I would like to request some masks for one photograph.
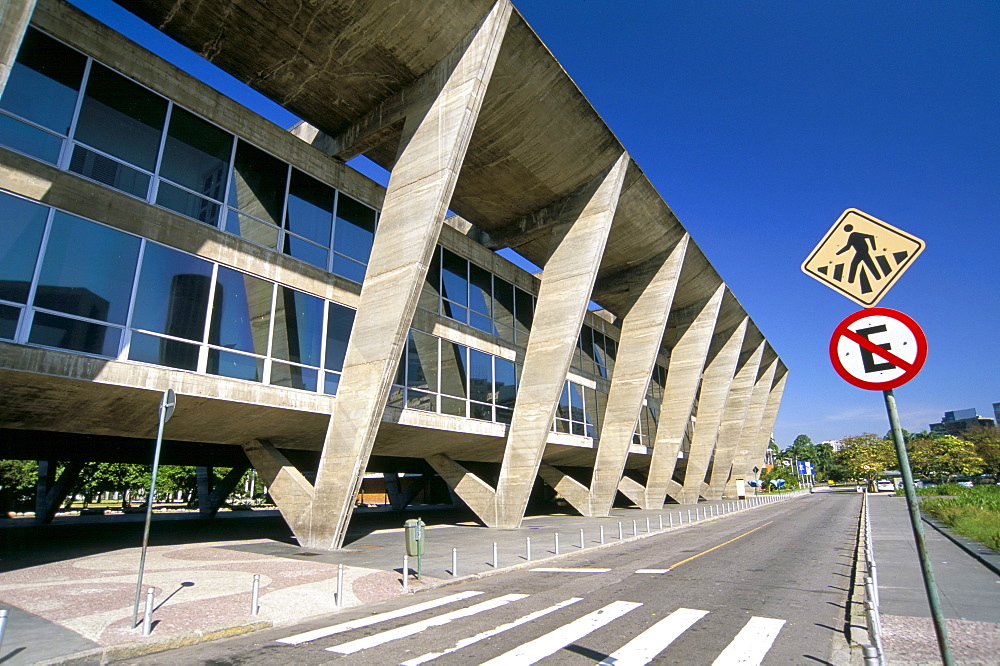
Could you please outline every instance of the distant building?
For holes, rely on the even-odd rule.
[[[959,434],[976,427],[996,425],[994,419],[987,418],[979,416],[975,408],[965,409],[945,412],[941,423],[929,424],[931,432],[943,434]],[[1000,403],[994,403],[995,414]]]
[[[828,440],[820,443],[823,444],[829,444],[832,448],[835,453],[840,451],[843,446],[843,440]]]

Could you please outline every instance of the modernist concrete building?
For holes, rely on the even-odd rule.
[[[165,461],[256,468],[301,544],[314,548],[340,547],[364,473],[385,472],[390,492],[400,471],[434,470],[487,526],[518,527],[534,487],[547,483],[585,516],[606,516],[619,492],[643,508],[733,494],[734,484],[762,459],[785,385],[786,368],[725,283],[615,136],[508,0],[376,1],[308,4],[289,0],[117,0],[121,5],[303,119],[293,130],[274,125],[60,0],[9,0],[0,27],[0,217],[0,456],[69,461],[67,475],[88,459],[148,460],[161,392],[172,387],[179,400],[166,432]],[[391,172],[385,189],[343,163],[361,153]],[[495,253],[509,247],[543,269],[532,275]],[[53,465],[42,465],[41,496],[60,494]]]

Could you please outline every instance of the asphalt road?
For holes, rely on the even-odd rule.
[[[861,496],[852,492],[823,492],[613,548],[593,550],[557,561],[558,571],[524,570],[451,585],[331,615],[327,619],[154,655],[127,663],[240,665],[245,664],[384,664],[423,663],[436,655],[434,664],[585,664],[605,661],[616,664],[845,664],[845,604],[848,592]]]

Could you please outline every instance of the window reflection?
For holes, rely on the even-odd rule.
[[[0,299],[23,304],[26,303],[49,210],[42,206],[10,195],[0,194],[0,219],[2,219],[3,231],[0,235]]]
[[[240,140],[237,145],[232,172],[229,195],[229,205],[260,220],[276,226],[280,225],[289,166],[259,148]],[[269,247],[276,247],[273,243]]]
[[[24,37],[20,51],[13,66],[0,103],[1,108],[62,135],[68,134],[86,63],[86,56],[38,31],[29,27]]]
[[[229,268],[220,267],[217,275],[209,341],[213,345],[262,355],[266,354],[273,284]],[[230,359],[237,365],[248,362],[241,359]]]
[[[318,367],[320,363],[324,309],[324,302],[316,297],[279,285],[277,291],[274,313],[274,328],[271,355],[276,358]]]
[[[36,312],[34,316],[31,330],[28,341],[33,344],[108,357],[117,357],[121,338],[121,329],[111,327],[71,318]]]

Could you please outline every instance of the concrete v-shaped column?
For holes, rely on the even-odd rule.
[[[736,327],[717,332],[713,339],[699,391],[697,418],[695,425],[682,488],[677,499],[682,503],[696,503],[700,495],[710,461],[718,439],[720,425],[730,392],[749,318],[744,316]]]
[[[751,471],[756,461],[752,456],[754,451],[757,437],[772,385],[777,364],[777,357],[768,355],[769,349],[765,342],[765,350],[762,355],[761,366],[757,373],[757,377],[753,386],[745,417],[741,428],[730,475],[725,487],[725,492],[727,496],[736,494],[736,479],[750,480],[753,476]]]
[[[748,330],[744,340],[744,348],[736,374],[733,380],[720,426],[715,450],[713,466],[708,489],[703,489],[702,494],[706,499],[713,500],[721,499],[730,474],[757,374],[764,346],[763,338],[754,326],[752,330]]]
[[[591,484],[589,489],[556,468],[543,465],[540,471],[543,478],[585,516],[608,516],[612,507],[627,459],[635,428],[663,340],[664,332],[688,246],[689,237],[686,233],[672,250],[659,260],[659,265],[622,321],[618,350],[603,419]]]
[[[334,549],[341,547],[362,477],[371,453],[389,391],[423,283],[513,8],[508,0],[501,0],[453,53],[424,77],[437,83],[429,93],[409,101],[397,160],[391,173],[344,363],[343,373],[317,473],[313,496],[308,511],[292,524],[300,544],[311,548]]]
[[[774,380],[768,396],[767,405],[763,414],[754,447],[751,454],[754,460],[763,461],[765,452],[768,446],[779,409],[787,378],[787,369],[779,359],[776,365]]]
[[[635,496],[637,483],[629,483],[623,479],[620,489],[643,508],[656,510],[662,507],[671,484],[679,450],[686,430],[689,424],[692,410],[726,288],[725,284],[720,283],[710,297],[706,299],[685,329],[671,351],[660,415],[646,486],[640,498]]]
[[[0,95],[2,95],[11,72],[15,60],[36,5],[36,0],[6,0],[0,7]]]
[[[624,152],[610,169],[563,207],[569,218],[557,224],[553,231],[553,248],[544,266],[515,406],[495,496],[496,526],[514,528],[520,525],[536,477],[559,399],[576,347],[630,161],[628,154]]]

